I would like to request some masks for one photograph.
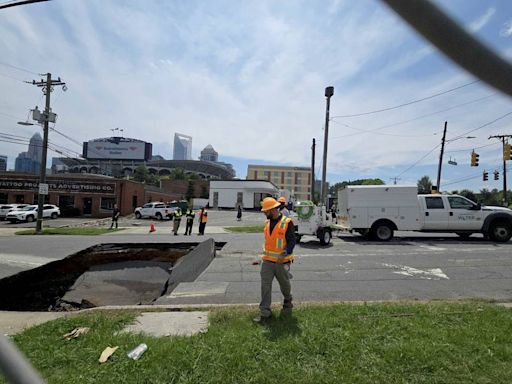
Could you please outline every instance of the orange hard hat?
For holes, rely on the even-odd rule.
[[[281,197],[278,199],[278,202],[287,204],[286,203],[286,199],[285,197]]]
[[[274,208],[276,208],[280,206],[280,203],[275,200],[275,199],[271,197],[267,197],[265,198],[264,198],[261,204],[262,208],[261,211],[268,211]]]

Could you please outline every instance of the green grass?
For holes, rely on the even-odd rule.
[[[230,232],[239,233],[262,233],[264,228],[264,225],[253,225],[249,226],[245,226],[229,227],[224,227],[225,230]]]
[[[69,228],[43,228],[42,233],[44,235],[99,235],[119,231],[123,229],[113,229],[93,227],[73,227]],[[15,232],[15,235],[35,235],[35,230],[33,229],[32,229]]]
[[[49,383],[370,383],[509,383],[512,376],[512,310],[484,303],[454,303],[434,302],[426,304],[404,303],[395,304],[341,305],[315,305],[296,307],[293,318],[275,318],[266,326],[253,325],[250,319],[258,313],[253,309],[239,308],[214,310],[211,315],[208,333],[191,337],[155,338],[139,335],[115,334],[134,318],[134,313],[98,313],[69,317],[29,329],[13,338]],[[126,358],[126,352],[143,341],[150,347],[138,362]],[[92,327],[90,333],[77,339],[69,341],[62,339],[62,335],[78,326]],[[106,346],[120,346],[108,363],[99,366],[98,357]]]

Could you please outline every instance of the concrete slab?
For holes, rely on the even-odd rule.
[[[62,312],[20,312],[0,311],[0,334],[13,335],[33,326],[39,325],[68,315],[68,313]]]
[[[135,319],[135,323],[126,327],[122,332],[141,333],[155,337],[176,336],[190,336],[199,333],[207,332],[208,328],[208,312],[196,311],[194,312],[153,312],[143,313]]]
[[[85,300],[95,306],[114,305],[147,304],[151,303],[165,291],[170,275],[168,269],[172,267],[170,263],[147,261],[126,261],[95,266],[80,276],[71,288],[63,297],[63,301],[79,305]]]
[[[171,298],[184,297],[208,296],[213,295],[225,295],[229,284],[228,282],[204,281],[198,281],[194,282],[186,282],[180,283],[176,289],[169,295],[167,297]]]

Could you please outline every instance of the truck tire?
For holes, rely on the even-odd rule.
[[[455,233],[461,238],[463,239],[467,239],[474,233],[460,232]]]
[[[158,221],[159,219],[159,221],[163,219],[162,214],[159,212],[157,212],[155,216]]]
[[[141,215],[139,212],[135,212],[135,218],[137,219],[141,219],[142,216]]]
[[[385,222],[379,222],[381,223],[376,223],[372,228],[372,235],[375,240],[382,241],[388,241],[392,239],[394,230],[392,226],[389,223]]]
[[[320,241],[321,245],[327,245],[330,243],[332,236],[331,231],[328,229],[323,228],[318,231],[318,237]]]
[[[497,242],[507,242],[511,239],[512,235],[512,226],[510,222],[499,220],[492,222],[489,228],[488,235],[491,240]]]

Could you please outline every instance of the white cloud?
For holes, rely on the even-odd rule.
[[[512,19],[511,19],[504,23],[500,32],[500,36],[504,37],[508,37],[512,36]]]
[[[475,20],[471,22],[468,26],[469,30],[474,33],[477,32],[487,25],[493,16],[496,12],[496,8],[491,7],[487,9],[485,13]]]

